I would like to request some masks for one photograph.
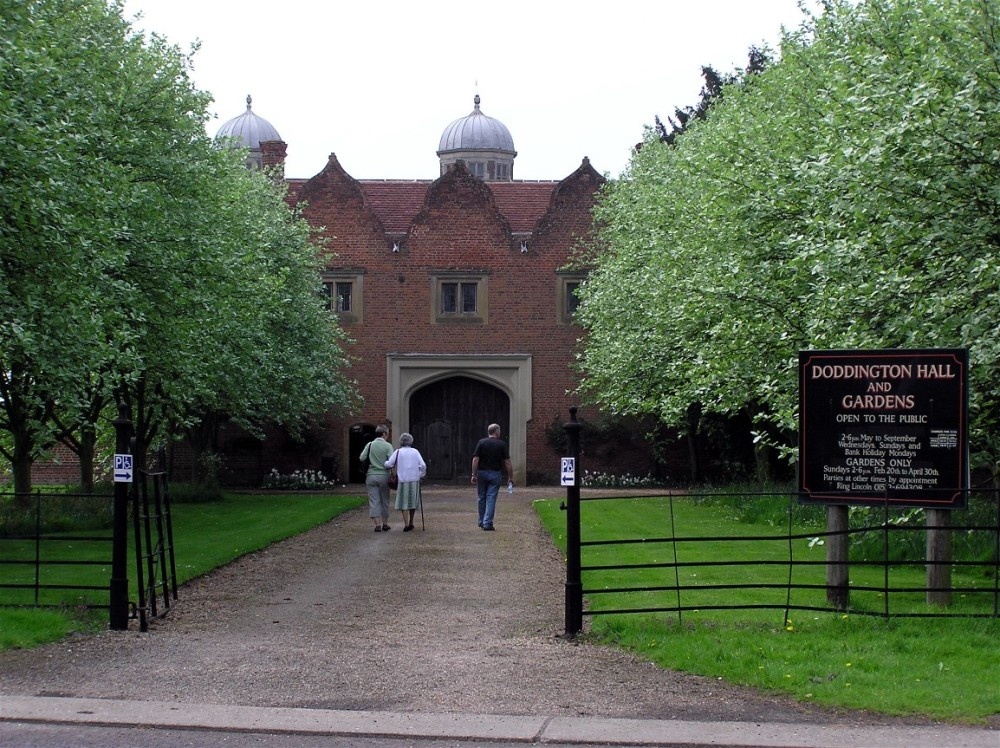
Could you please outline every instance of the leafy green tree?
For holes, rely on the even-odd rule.
[[[995,453],[999,396],[997,373],[1000,320],[997,247],[1000,234],[1000,75],[997,68],[1000,9],[996,0],[870,0],[854,3],[831,0],[820,18],[807,18],[781,42],[781,60],[742,82],[724,87],[724,95],[669,148],[652,129],[625,177],[608,188],[596,213],[602,230],[596,269],[583,289],[579,316],[588,330],[580,360],[587,392],[617,412],[651,413],[680,428],[691,402],[715,413],[750,412],[762,433],[791,434],[797,423],[797,351],[804,348],[969,347],[971,360],[973,435],[978,448]]]
[[[12,464],[16,491],[28,490],[31,463],[60,437],[73,442],[83,456],[93,450],[94,420],[112,401],[128,405],[136,428],[140,466],[147,448],[159,435],[180,433],[212,408],[249,422],[266,418],[293,423],[350,401],[354,389],[343,373],[347,366],[343,334],[319,301],[318,249],[310,244],[307,224],[288,210],[278,185],[264,174],[248,172],[239,154],[216,146],[205,134],[207,95],[194,89],[188,77],[190,59],[158,37],[143,38],[122,17],[121,5],[97,0],[0,1],[5,33],[0,41],[0,144],[7,155],[0,167],[0,208],[10,219],[0,229],[0,394],[6,438],[0,446]]]
[[[654,128],[660,140],[672,145],[677,137],[685,131],[690,121],[705,119],[712,104],[722,97],[725,86],[738,84],[748,76],[756,74],[764,70],[771,60],[771,53],[766,49],[752,46],[748,54],[748,63],[746,69],[721,76],[712,66],[702,66],[702,75],[704,82],[698,103],[693,106],[675,108],[673,117],[668,117],[666,124],[657,116],[654,121]]]
[[[0,227],[0,426],[10,435],[2,452],[12,463],[15,491],[24,492],[30,485],[30,463],[54,442],[57,428],[51,419],[57,403],[71,409],[80,384],[92,369],[122,356],[112,342],[112,329],[120,319],[102,304],[102,289],[108,280],[103,274],[115,251],[116,227],[106,220],[109,188],[115,181],[114,167],[102,157],[101,124],[106,118],[107,88],[92,85],[113,63],[101,61],[110,55],[106,40],[121,24],[103,3],[1,1],[4,34],[0,38],[0,139],[0,208],[5,218]],[[107,82],[113,88],[118,70],[108,71]]]

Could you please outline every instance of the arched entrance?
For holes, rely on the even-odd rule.
[[[504,392],[492,384],[467,376],[453,376],[435,381],[415,391],[410,398],[410,430],[428,466],[427,479],[440,482],[458,479],[467,480],[473,451],[478,440],[485,436],[489,423],[499,423],[507,439],[510,408],[510,399]]]
[[[504,437],[509,443],[516,483],[523,486],[526,474],[527,426],[532,417],[532,357],[527,354],[405,354],[391,353],[386,355],[387,363],[386,412],[397,434],[406,431],[414,434],[415,439],[422,438],[415,433],[411,416],[411,397],[422,389],[437,382],[457,377],[469,378],[496,390],[507,397],[507,413],[491,418],[479,403],[469,409],[476,415],[476,440],[484,435],[486,427],[492,420],[505,428]],[[450,448],[450,462],[458,466],[456,480],[464,475],[471,466],[471,454],[475,441],[468,446],[456,441],[454,424],[435,413],[422,416],[429,429],[427,439],[451,439],[450,447],[445,442],[440,448]]]

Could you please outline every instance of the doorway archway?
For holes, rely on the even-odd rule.
[[[499,423],[506,440],[510,410],[510,399],[502,390],[488,382],[467,376],[452,376],[435,380],[412,393],[410,397],[410,430],[428,466],[427,478],[432,481],[445,482],[460,479],[467,480],[473,451],[477,442],[486,435],[487,426],[491,423]]]
[[[467,377],[496,389],[508,398],[507,415],[492,420],[506,427],[504,432],[510,448],[516,483],[524,485],[526,471],[526,448],[527,425],[532,416],[532,356],[523,354],[489,354],[481,355],[387,354],[387,414],[399,434],[405,431],[413,433],[414,422],[411,418],[412,396],[424,387],[437,381],[457,377]],[[485,428],[491,421],[487,418],[478,425],[481,432],[477,439],[485,436]],[[458,476],[468,471],[461,458],[457,463],[462,469]],[[438,424],[437,429],[444,430],[448,424]],[[471,463],[471,449],[475,447],[473,441],[468,457]]]

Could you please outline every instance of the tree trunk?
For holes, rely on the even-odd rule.
[[[849,528],[849,512],[847,506],[837,505],[828,505],[827,510],[827,530],[829,534],[826,539],[826,565],[827,601],[838,610],[847,610],[849,603],[849,568],[848,564],[849,538],[846,532]]]
[[[11,457],[11,466],[15,496],[15,506],[21,509],[25,508],[30,502],[30,493],[32,489],[32,478],[31,474],[34,457],[34,450],[35,442],[28,428],[21,423],[21,427],[12,429],[11,434],[13,442]]]
[[[698,453],[698,444],[697,435],[700,424],[701,408],[700,403],[693,403],[688,407],[687,414],[687,433],[686,437],[688,446],[689,465],[691,480],[692,484],[700,481],[700,463]]]
[[[218,488],[220,483],[217,457],[218,418],[213,414],[208,414],[201,419],[197,425],[191,427],[188,431],[188,436],[192,451],[194,479],[194,484],[208,488]]]
[[[754,451],[756,471],[756,478],[758,483],[768,483],[773,480],[772,459],[774,448],[760,440],[754,444]]]
[[[927,536],[926,543],[926,574],[928,591],[926,601],[928,605],[948,606],[952,603],[951,582],[951,566],[952,558],[950,526],[950,514],[948,510],[928,509],[926,515]]]
[[[93,493],[94,487],[94,465],[96,446],[96,431],[91,427],[85,427],[81,429],[78,453],[80,476],[80,484],[81,492],[87,494]]]
[[[15,503],[18,508],[23,508],[27,506],[30,500],[29,495],[32,489],[31,470],[33,461],[28,456],[16,454],[19,450],[15,449],[15,458],[12,462],[13,485],[15,494]]]

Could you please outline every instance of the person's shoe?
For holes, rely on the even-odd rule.
[[[391,530],[390,526],[386,524],[381,525],[381,530],[386,532]]]
[[[408,525],[403,528],[404,533],[405,532],[407,532],[413,530],[413,527],[409,525]]]
[[[374,532],[381,532],[382,530],[382,528],[378,526],[377,526],[374,528]]]
[[[492,525],[486,526],[484,525],[482,529],[485,531],[494,531],[495,529]]]

